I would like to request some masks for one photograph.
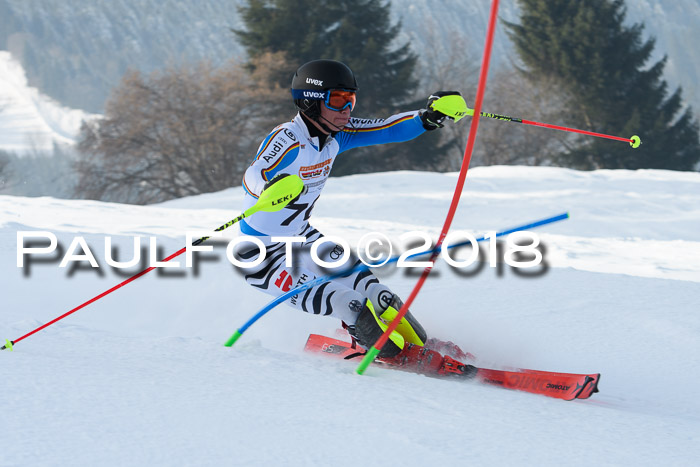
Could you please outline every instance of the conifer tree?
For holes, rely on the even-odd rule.
[[[377,112],[393,111],[411,97],[417,85],[413,74],[417,58],[411,51],[409,42],[394,49],[394,40],[400,31],[400,23],[392,24],[390,17],[390,4],[379,0],[354,0],[340,2],[336,0],[248,0],[247,4],[238,8],[245,25],[245,30],[234,31],[251,59],[266,52],[284,52],[289,63],[298,66],[309,61],[321,58],[338,60],[347,64],[357,76],[361,92],[356,111],[367,115]],[[289,86],[295,69],[280,71],[280,86]]]
[[[682,109],[681,87],[668,96],[668,86],[662,75],[667,60],[665,56],[655,63],[648,64],[655,45],[654,38],[643,40],[643,24],[624,25],[626,10],[623,0],[588,0],[584,2],[573,2],[569,0],[518,0],[521,10],[520,24],[507,23],[510,35],[524,66],[523,73],[531,79],[558,77],[570,100],[570,111],[561,118],[569,125],[587,130],[628,137],[638,133],[643,143],[639,149],[595,138],[582,138],[562,156],[562,162],[577,168],[659,168],[691,171],[700,159],[699,125],[690,108]]]

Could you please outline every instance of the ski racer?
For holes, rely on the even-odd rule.
[[[263,140],[253,161],[244,176],[244,209],[253,206],[262,192],[283,178],[292,174],[298,175],[305,185],[300,195],[278,212],[261,212],[240,222],[240,233],[260,239],[267,249],[265,259],[257,266],[245,269],[246,283],[267,293],[277,296],[329,272],[313,262],[310,252],[312,247],[323,235],[309,223],[312,211],[327,181],[335,159],[340,154],[353,148],[388,143],[408,141],[422,134],[442,127],[444,119],[451,117],[433,109],[431,104],[441,99],[456,99],[466,106],[459,92],[437,92],[429,97],[427,109],[400,113],[384,119],[363,119],[351,117],[359,88],[352,70],[341,62],[330,60],[314,60],[301,66],[293,76],[290,92],[298,112],[293,119],[274,128]],[[400,298],[366,269],[311,288],[289,299],[286,303],[301,311],[340,319],[353,340],[365,349],[374,344],[403,304]],[[458,363],[448,355],[463,360],[468,356],[452,343],[428,338],[426,331],[409,311],[378,356],[381,361],[413,371],[429,374],[444,374],[457,371]],[[328,262],[338,260],[344,253],[343,248],[333,242],[323,242],[316,253],[319,259]],[[272,237],[302,237],[303,241],[295,247],[292,257],[294,263],[288,267],[286,243],[273,241]],[[260,253],[259,247],[244,243],[238,254],[243,260],[254,261]],[[356,257],[350,256],[350,268],[360,263]]]

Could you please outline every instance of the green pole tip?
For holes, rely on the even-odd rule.
[[[366,369],[374,360],[378,354],[379,354],[380,350],[373,346],[368,350],[363,359],[356,370],[357,375],[362,375]]]
[[[10,351],[13,351],[13,342],[8,339],[6,339],[6,344],[0,350],[2,350],[6,349]]]
[[[227,347],[231,347],[241,336],[242,334],[238,331],[236,331],[228,340],[224,345]]]
[[[638,148],[641,144],[641,140],[639,136],[635,135],[634,134],[631,138],[630,145],[632,148]]]

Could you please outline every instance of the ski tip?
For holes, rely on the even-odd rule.
[[[580,391],[575,398],[578,399],[588,399],[594,394],[599,392],[598,386],[600,379],[600,374],[599,373],[586,376],[586,381]]]
[[[597,377],[595,379],[591,393],[591,394],[599,392],[598,385],[599,384],[601,375],[597,373]]]

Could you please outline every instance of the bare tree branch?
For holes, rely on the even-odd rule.
[[[286,113],[292,114],[288,92],[270,81],[271,69],[279,67],[284,60],[280,54],[266,54],[256,60],[255,72],[251,75],[240,66],[232,63],[218,69],[207,63],[174,67],[145,76],[137,72],[127,72],[106,104],[105,118],[83,125],[79,146],[81,155],[76,167],[80,174],[79,195],[84,197],[135,203],[149,203],[237,186],[256,151],[261,135],[273,128]]]

